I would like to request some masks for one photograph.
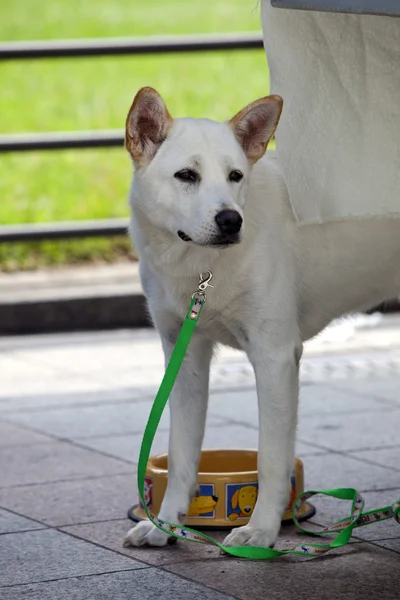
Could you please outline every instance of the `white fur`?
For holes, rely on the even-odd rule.
[[[226,545],[255,545],[267,547],[275,543],[289,493],[289,479],[293,466],[298,396],[298,374],[303,342],[320,332],[332,319],[349,312],[365,309],[397,294],[400,289],[400,220],[358,220],[300,227],[295,223],[284,179],[275,154],[269,152],[251,167],[228,125],[205,120],[182,119],[174,121],[167,138],[149,164],[138,168],[131,192],[132,236],[140,258],[140,274],[152,317],[161,337],[167,363],[200,272],[213,271],[215,289],[208,291],[208,298],[170,400],[171,416],[168,486],[159,517],[176,523],[184,520],[190,498],[195,488],[207,406],[209,366],[214,346],[221,343],[244,349],[255,370],[259,409],[259,494],[256,507],[247,526],[234,529],[225,541]],[[221,250],[179,240],[177,231],[182,230],[200,244],[205,244],[215,229],[214,216],[222,207],[234,208],[244,216],[244,229],[240,243]],[[160,546],[167,543],[167,536],[148,522],[141,522],[127,534],[127,544]],[[195,162],[203,179],[196,189],[189,190],[173,177],[173,173]],[[227,182],[227,170],[240,169],[245,176],[241,183]]]

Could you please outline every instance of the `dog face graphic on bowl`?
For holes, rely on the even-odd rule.
[[[256,503],[258,490],[256,486],[252,485],[246,485],[236,490],[231,499],[231,509],[235,512],[229,513],[229,519],[232,521],[238,518],[243,518],[250,517],[253,512]]]
[[[201,496],[193,498],[189,507],[188,516],[191,517],[200,516],[213,513],[215,507],[218,501],[218,497],[214,495],[210,495],[206,496]]]

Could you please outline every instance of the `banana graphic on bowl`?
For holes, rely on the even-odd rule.
[[[193,498],[188,511],[188,517],[196,517],[213,512],[214,509],[218,501],[218,497],[214,495],[213,496],[209,495],[210,496],[201,496]]]

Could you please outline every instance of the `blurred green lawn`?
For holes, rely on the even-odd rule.
[[[194,54],[4,62],[0,66],[0,133],[122,128],[132,98],[141,86],[150,85],[160,90],[173,116],[205,116],[221,120],[232,115],[248,102],[268,93],[269,79],[264,51],[246,51]],[[258,0],[100,0],[44,0],[39,4],[28,0],[0,4],[0,40],[18,40],[151,35],[247,31],[260,30]],[[127,193],[131,176],[131,164],[123,149],[61,151],[0,155],[0,224],[128,216]],[[71,263],[90,260],[111,260],[127,255],[128,241],[117,239],[19,245],[0,245],[0,269],[31,268],[42,265]]]

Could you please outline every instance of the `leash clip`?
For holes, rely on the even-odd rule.
[[[200,279],[198,287],[198,291],[204,292],[208,287],[214,288],[214,286],[209,283],[213,277],[213,275],[211,271],[207,271],[207,276],[205,277],[204,278],[203,273],[200,273]]]
[[[207,298],[205,291],[208,287],[213,288],[215,287],[213,285],[209,283],[213,277],[213,275],[211,271],[207,271],[207,275],[205,277],[202,272],[201,274],[200,272],[199,279],[200,277],[199,282],[197,290],[192,294],[192,298],[197,298],[199,297],[203,299],[203,302],[206,302]]]

